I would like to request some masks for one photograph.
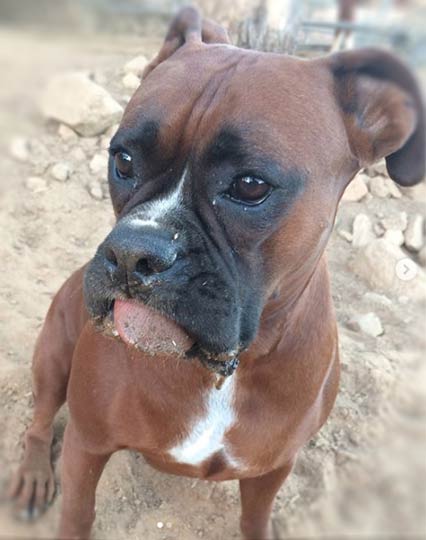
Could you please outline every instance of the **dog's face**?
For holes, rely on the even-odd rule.
[[[114,300],[130,298],[169,318],[187,333],[195,350],[215,360],[231,357],[249,346],[256,336],[262,311],[269,299],[278,289],[285,309],[290,309],[307,285],[329,237],[340,195],[360,166],[401,149],[418,126],[418,114],[409,102],[410,93],[391,84],[382,90],[383,83],[360,77],[360,84],[351,83],[358,93],[351,97],[346,76],[331,61],[304,61],[284,56],[245,51],[225,45],[199,44],[184,45],[149,73],[127,107],[120,128],[111,141],[109,175],[111,199],[118,219],[116,226],[100,246],[86,273],[85,294],[88,311],[100,322],[108,316]],[[391,114],[378,104],[377,93],[381,90],[392,94],[381,97],[401,109],[397,118],[393,112],[386,125],[393,122],[393,137],[384,129],[383,116]],[[352,110],[345,110],[347,100],[351,98]]]

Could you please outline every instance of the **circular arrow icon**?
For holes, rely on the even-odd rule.
[[[416,277],[417,273],[417,265],[410,257],[406,257],[399,260],[396,264],[395,268],[395,272],[398,278],[403,281],[408,281],[412,280]]]

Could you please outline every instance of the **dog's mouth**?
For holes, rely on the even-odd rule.
[[[154,356],[170,356],[191,359],[197,359],[209,370],[222,377],[227,377],[234,372],[239,363],[236,351],[217,354],[208,352],[200,346],[195,339],[186,332],[184,328],[167,316],[139,301],[132,299],[120,299],[116,298],[110,305],[106,315],[95,320],[96,328],[106,335],[122,341],[129,347],[133,347],[147,355]]]
[[[171,319],[142,303],[134,300],[121,300],[117,299],[114,303],[113,310],[113,320],[114,326],[119,336],[123,342],[140,350],[150,355],[171,354],[182,356],[193,346],[194,340],[177,324]]]

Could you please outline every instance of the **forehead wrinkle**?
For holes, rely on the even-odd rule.
[[[131,126],[126,126],[120,127],[118,131],[111,141],[111,148],[118,146],[139,146],[148,151],[153,150],[158,141],[160,128],[159,122],[154,120],[146,120],[141,123],[137,123]]]
[[[244,159],[248,154],[246,148],[247,144],[244,140],[240,132],[235,128],[227,127],[223,127],[209,144],[203,153],[202,160],[208,165],[216,165],[219,163],[226,161],[239,161]]]

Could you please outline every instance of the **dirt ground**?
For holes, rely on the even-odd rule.
[[[342,203],[328,250],[334,297],[340,328],[342,368],[341,390],[333,413],[322,430],[301,453],[295,470],[280,492],[274,510],[274,519],[281,538],[426,538],[426,371],[424,359],[424,299],[414,299],[391,291],[374,291],[351,271],[351,262],[358,252],[337,231],[350,230],[353,217],[362,211],[374,220],[401,212],[426,214],[423,189],[419,188],[399,199],[368,197],[363,202]],[[121,87],[122,65],[140,52],[150,57],[160,44],[160,38],[144,37],[124,40],[100,37],[93,41],[4,30],[0,30],[0,69],[4,79],[0,89],[0,174],[1,182],[0,217],[2,270],[0,276],[0,486],[4,485],[22,455],[22,435],[30,420],[32,405],[30,367],[32,348],[52,296],[68,275],[90,258],[114,221],[108,198],[94,199],[87,190],[94,177],[88,166],[91,158],[106,146],[105,138],[60,138],[56,125],[42,118],[36,104],[50,74],[64,70],[88,70],[124,105],[129,92]],[[213,540],[238,538],[239,501],[236,481],[218,484],[164,475],[151,469],[140,456],[129,452],[116,454],[107,467],[99,487],[94,538],[107,540],[132,539],[191,540],[202,537]],[[7,503],[0,506],[0,537],[52,538],[58,519],[61,494],[40,522],[30,526],[13,520]],[[348,329],[347,322],[353,315],[372,311],[380,317],[385,333],[377,338]],[[7,148],[14,135],[26,136],[31,142],[31,157],[23,164],[12,158]],[[75,171],[67,182],[58,182],[50,177],[49,166],[65,159]],[[54,451],[55,468],[58,472],[61,439],[66,421],[66,409],[57,421]],[[32,192],[24,186],[28,176],[41,176],[47,181],[43,190]],[[97,179],[106,189],[103,172]]]

